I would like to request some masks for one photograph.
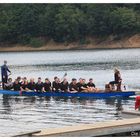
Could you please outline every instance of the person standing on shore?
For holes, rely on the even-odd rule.
[[[5,59],[4,61],[4,65],[1,66],[1,71],[2,85],[3,90],[4,88],[4,84],[7,83],[8,77],[8,71],[11,75],[11,72],[8,67],[7,65],[7,61]]]

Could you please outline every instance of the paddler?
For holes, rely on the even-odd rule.
[[[2,87],[4,90],[4,84],[7,83],[8,77],[8,71],[11,75],[11,72],[8,67],[7,65],[7,61],[5,59],[4,61],[4,65],[1,66],[1,71],[2,83]]]
[[[77,84],[79,93],[80,92],[84,89],[82,88],[83,86],[83,79],[81,78],[79,78],[79,82]]]
[[[26,88],[27,91],[32,90],[30,91],[35,91],[35,85],[36,87],[34,80],[34,78],[31,78],[29,83],[28,84]]]
[[[52,84],[52,90],[55,92],[60,92],[61,90],[61,86],[60,79],[56,76],[55,75],[54,80]]]
[[[5,90],[10,90],[14,87],[13,86],[12,78],[8,78],[7,84],[6,82],[5,84],[4,87],[5,85]]]
[[[41,79],[41,77],[39,77],[37,83],[35,85],[35,91],[40,92],[44,91],[43,90],[43,83]]]
[[[82,91],[80,92],[88,92],[88,87],[86,83],[86,79],[82,79],[82,88],[81,86]]]
[[[112,87],[112,89],[114,89],[114,85],[118,86],[117,87],[117,91],[121,91],[121,86],[122,80],[120,72],[117,68],[114,68],[114,81],[112,81],[109,83]]]
[[[88,87],[86,83],[86,80],[81,78],[80,78],[78,83],[77,84],[79,93],[80,92],[88,92]]]
[[[43,92],[51,92],[52,91],[51,84],[50,80],[47,78],[46,77],[45,82],[43,85]]]
[[[21,82],[21,77],[19,76],[15,79],[17,79],[19,84],[21,85],[22,81]]]
[[[14,91],[20,91],[21,90],[21,86],[18,80],[16,78],[13,84],[13,87]]]
[[[64,92],[68,92],[68,90],[69,84],[66,78],[65,77],[61,83],[61,91]]]
[[[88,92],[97,92],[99,90],[95,87],[97,86],[95,85],[92,78],[90,78],[88,84],[87,82]]]
[[[77,79],[73,78],[72,81],[69,86],[69,89],[71,93],[75,93],[78,92]]]
[[[21,83],[20,83],[23,90],[27,90],[26,89],[28,85],[28,81],[26,77],[22,78],[22,79]]]
[[[94,83],[92,78],[90,78],[88,83],[87,84],[88,87],[92,87],[95,88],[96,87]]]

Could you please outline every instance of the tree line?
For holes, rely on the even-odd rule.
[[[44,43],[51,39],[57,42],[67,42],[69,43],[75,41],[84,40],[88,36],[107,37],[105,36],[113,35],[117,37],[125,36],[133,34],[140,32],[140,4],[0,4],[0,43],[9,43],[13,44],[17,43],[25,45],[29,45],[28,44],[40,46]]]

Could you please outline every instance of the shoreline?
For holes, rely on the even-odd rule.
[[[121,48],[91,48],[79,49],[81,48],[77,49],[55,49],[51,50],[45,49],[47,50],[42,49],[38,50],[37,49],[27,50],[29,49],[25,50],[20,50],[22,49],[14,50],[9,50],[11,49],[7,50],[8,49],[4,50],[1,51],[1,46],[0,48],[0,53],[13,52],[52,52],[57,51],[55,52],[59,51],[63,52],[64,51],[90,51],[91,50],[92,51],[97,50],[101,51],[99,50],[121,50],[136,49],[140,49],[140,47],[135,47],[129,48],[131,47]]]
[[[135,35],[118,40],[115,40],[111,37],[109,37],[105,40],[99,41],[99,39],[95,38],[88,38],[88,41],[91,43],[85,44],[79,44],[78,42],[68,43],[70,44],[61,43],[57,43],[53,41],[52,40],[48,42],[48,43],[43,46],[39,47],[32,47],[27,45],[25,46],[19,44],[11,45],[5,44],[0,46],[0,52],[28,52],[45,51],[62,51],[85,50],[100,50],[117,49],[129,49],[140,48],[140,34],[135,34]]]

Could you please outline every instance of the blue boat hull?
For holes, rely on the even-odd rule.
[[[81,92],[76,93],[62,92],[58,93],[57,91],[57,93],[53,92],[43,92],[45,93],[37,92],[27,92],[23,91],[25,92],[16,91],[0,90],[0,94],[6,95],[21,96],[50,96],[65,97],[77,97],[92,98],[101,98],[116,97],[127,97],[135,95],[135,92],[134,91],[118,92],[108,92],[92,93],[94,92],[90,93]]]

